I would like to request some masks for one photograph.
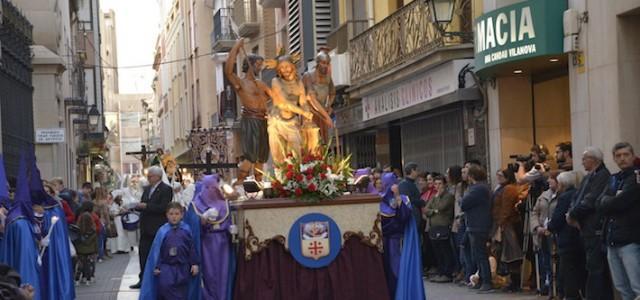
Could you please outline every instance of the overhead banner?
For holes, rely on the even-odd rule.
[[[529,0],[495,10],[481,16],[475,20],[475,60],[476,72],[499,64],[541,56],[563,54],[563,14],[567,7],[567,0]]]

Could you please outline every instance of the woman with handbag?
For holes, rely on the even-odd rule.
[[[453,220],[455,197],[447,191],[446,180],[443,176],[438,175],[434,179],[434,185],[438,193],[430,200],[425,208],[425,215],[429,224],[429,238],[435,251],[435,257],[438,264],[439,275],[431,279],[432,282],[442,283],[451,282],[455,266],[454,251],[452,248],[450,239],[451,227]]]

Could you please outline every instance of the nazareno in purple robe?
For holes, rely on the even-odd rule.
[[[209,223],[201,224],[200,231],[202,262],[203,287],[202,292],[202,298],[208,300],[218,300],[227,299],[229,284],[229,268],[231,245],[231,237],[229,231],[232,222],[224,199],[221,194],[217,199],[204,199],[203,193],[200,193],[193,202],[198,214],[202,214],[211,208],[215,208],[219,212],[214,224]]]
[[[198,258],[190,232],[176,225],[171,228],[167,233],[161,246],[159,259],[156,268],[161,271],[157,278],[157,296],[161,299],[187,299],[187,292],[189,283],[192,277],[191,272],[191,266],[199,264]]]
[[[382,217],[381,224],[382,222],[383,244],[384,250],[383,255],[383,259],[387,284],[391,299],[395,299],[396,289],[398,279],[400,263],[402,251],[402,242],[407,222],[411,221],[412,211],[408,205],[409,199],[405,196],[401,196],[403,200],[399,207],[393,208],[390,203],[395,200],[390,186],[397,183],[396,177],[391,173],[387,173],[382,177],[384,193],[381,194],[382,199],[380,203],[380,213]]]

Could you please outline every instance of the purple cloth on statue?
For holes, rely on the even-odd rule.
[[[213,196],[207,198],[207,190],[204,186],[202,192],[194,199],[194,203],[199,214],[203,214],[209,209],[214,208],[218,211],[218,215],[215,220],[217,224],[202,224],[200,230],[202,257],[202,272],[204,285],[203,286],[203,299],[226,299],[227,295],[229,267],[229,263],[231,244],[229,229],[231,223],[231,219],[227,214],[227,205],[220,190],[214,191]],[[216,189],[218,185],[213,185]]]
[[[187,299],[187,291],[189,282],[192,276],[190,270],[192,265],[198,265],[197,256],[190,233],[179,227],[173,227],[166,235],[160,250],[160,257],[156,268],[161,271],[158,277],[158,297],[161,299]]]

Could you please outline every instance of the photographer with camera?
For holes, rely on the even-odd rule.
[[[524,273],[526,260],[530,261],[536,266],[535,271],[535,277],[532,276],[531,284],[534,284],[539,294],[546,295],[548,292],[547,286],[550,285],[542,277],[540,273],[541,270],[538,264],[539,260],[538,253],[534,253],[533,248],[529,246],[533,244],[531,227],[530,226],[531,214],[536,201],[544,191],[548,189],[548,184],[545,178],[545,173],[550,169],[546,162],[549,152],[545,145],[532,145],[529,155],[513,155],[509,157],[516,160],[516,164],[509,164],[509,168],[516,171],[516,175],[517,183],[523,188],[521,196],[521,201],[516,204],[516,208],[519,210],[523,220],[523,230],[522,251],[526,258],[521,265],[522,281],[529,276]]]

